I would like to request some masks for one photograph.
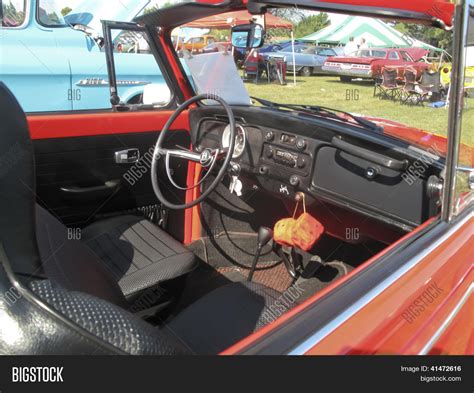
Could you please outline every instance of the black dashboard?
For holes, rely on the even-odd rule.
[[[420,159],[424,152],[404,142],[387,136],[382,133],[370,132],[350,123],[336,122],[299,113],[256,107],[233,107],[237,123],[245,133],[245,146],[240,155],[232,160],[241,167],[241,176],[249,178],[266,191],[280,198],[294,199],[297,191],[304,191],[309,201],[321,200],[384,222],[406,231],[413,229],[438,211],[439,196],[430,191],[435,188],[431,183],[438,181],[442,166],[441,158],[437,157],[414,176],[407,177],[410,168]],[[222,146],[222,137],[228,122],[226,117],[217,107],[194,109],[190,115],[193,145],[203,148],[218,148]]]

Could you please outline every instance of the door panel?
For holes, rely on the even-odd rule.
[[[152,126],[160,130],[167,116],[161,112],[155,114],[153,123],[150,115],[138,118],[134,116],[122,116],[116,113],[103,114],[52,116],[39,116],[29,120],[32,135],[36,161],[37,189],[37,201],[67,225],[78,228],[87,225],[96,220],[110,215],[136,213],[139,208],[159,204],[151,186],[150,173],[152,152],[160,131],[148,131]],[[184,237],[184,212],[170,212],[168,229],[173,236],[182,241]],[[182,203],[186,197],[185,192],[179,192],[169,183],[164,172],[164,165],[161,165],[158,175],[164,190],[168,190],[166,196],[172,200]],[[175,129],[169,133],[166,144],[170,146],[178,145],[189,146],[190,140],[188,131],[184,129]],[[115,158],[115,152],[138,148],[141,159],[139,163],[117,164]],[[171,162],[175,180],[182,185],[186,185],[188,166],[186,162],[177,160]],[[183,120],[178,120],[177,125],[184,125]]]

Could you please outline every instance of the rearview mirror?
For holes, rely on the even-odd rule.
[[[258,24],[252,23],[250,24],[240,25],[232,27],[231,41],[233,46],[237,48],[246,49],[258,48],[262,46],[264,42],[264,28]]]

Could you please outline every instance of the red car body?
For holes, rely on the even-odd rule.
[[[388,67],[397,69],[399,78],[403,78],[405,69],[409,67],[416,70],[418,76],[421,76],[422,71],[429,68],[429,64],[422,61],[416,61],[412,55],[410,49],[401,48],[397,49],[393,48],[371,48],[358,51],[358,56],[337,56],[328,58],[322,68],[325,72],[347,78],[381,79],[383,67]]]
[[[474,223],[473,202],[447,220],[439,216],[433,217],[336,282],[327,287],[265,327],[226,350],[222,354],[288,353],[297,354],[474,354],[473,309],[474,270],[473,265]],[[135,112],[118,112],[110,110],[96,113],[29,115],[28,120],[31,138],[35,141],[113,135],[139,134],[161,130],[173,112],[168,110]],[[390,0],[332,0],[314,2],[314,10],[328,10],[319,6],[344,5],[349,10],[364,6],[366,13],[378,10],[391,10],[390,14],[415,15],[421,20],[431,21],[434,17],[440,24],[451,26],[454,6],[451,2],[439,0],[401,0],[395,3]],[[175,86],[184,100],[192,97],[194,93],[169,38],[173,25],[158,30],[158,39],[168,66],[175,76]],[[422,147],[430,146],[434,142],[443,154],[450,149],[446,138],[380,119],[370,119],[384,124],[384,132]],[[389,63],[387,59],[332,58],[327,61],[359,65],[369,78],[373,78],[383,66],[396,66],[401,68],[407,65]],[[202,235],[199,206],[184,211],[184,243],[188,244]],[[172,130],[190,130],[189,110],[185,110],[174,122]],[[200,165],[190,164],[187,170],[187,183],[191,186],[200,174]],[[215,4],[216,15],[229,10],[228,3],[212,0],[203,2]],[[186,201],[193,201],[199,193],[198,187],[186,191]],[[356,215],[346,215],[347,225],[361,218]],[[246,2],[232,4],[232,10],[245,9]],[[422,303],[425,312],[421,312],[420,304],[428,295],[431,301]],[[426,68],[422,63],[412,62],[419,70]],[[363,293],[358,291],[371,280]],[[395,49],[389,49],[387,53],[399,52]]]

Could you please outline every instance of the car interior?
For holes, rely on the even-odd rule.
[[[282,107],[231,105],[219,97],[212,97],[219,105],[203,105],[206,95],[192,97],[174,111],[136,112],[104,112],[67,115],[26,116],[7,86],[0,84],[1,131],[0,156],[9,158],[9,170],[0,177],[0,232],[3,255],[15,276],[31,291],[31,295],[64,324],[73,324],[82,336],[80,345],[96,345],[97,353],[158,354],[217,354],[244,339],[339,281],[440,212],[439,184],[445,159],[432,153],[427,163],[424,150],[384,133],[375,126],[367,133],[368,124],[327,112],[326,118]],[[313,215],[324,228],[324,233],[307,252],[274,242],[272,229],[279,220],[298,215],[303,211]],[[422,159],[425,170],[407,181],[401,175]]]
[[[25,115],[8,89],[2,85],[0,97],[2,112],[2,154],[17,150],[11,170],[2,179],[2,202],[1,227],[4,249],[15,275],[26,278],[33,293],[80,325],[85,326],[91,321],[109,321],[127,337],[117,320],[134,325],[139,333],[129,342],[108,327],[102,337],[125,352],[146,354],[199,353],[219,353],[264,326],[350,272],[438,212],[438,199],[431,183],[440,174],[441,165],[433,164],[424,176],[410,184],[400,180],[400,171],[419,158],[420,153],[400,141],[390,140],[397,148],[389,148],[386,140],[375,135],[370,138],[354,123],[337,124],[301,114],[289,114],[283,110],[268,116],[266,107],[197,107],[188,111],[190,131],[175,129],[159,135],[164,151],[182,152],[181,147],[192,143],[196,151],[211,152],[227,147],[226,157],[232,172],[212,170],[208,167],[201,189],[209,191],[203,200],[189,234],[189,215],[183,211],[158,207],[149,176],[136,177],[134,187],[120,179],[129,167],[118,165],[113,158],[117,149],[138,148],[144,160],[153,148],[156,132],[138,132],[122,134],[31,140],[41,125],[35,120],[28,125]],[[276,246],[266,228],[272,228],[278,220],[293,215],[297,190],[305,189],[305,208],[325,226],[324,236],[307,252]],[[165,164],[161,161],[155,166],[161,194],[170,205],[181,199],[192,200],[196,190],[177,189],[162,172],[171,172],[175,182],[186,183],[191,162],[186,165],[178,155]],[[291,287],[300,291],[277,313],[271,307]],[[229,186],[237,172],[242,183],[240,196],[230,191]],[[251,282],[247,277],[256,258],[257,264]],[[66,127],[68,122],[63,120],[56,127]],[[198,157],[206,170],[202,152]]]

